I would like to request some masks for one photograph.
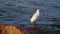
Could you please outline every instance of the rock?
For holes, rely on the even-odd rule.
[[[47,32],[46,32],[42,29],[31,27],[22,27],[24,28],[19,28],[26,34],[47,34]]]
[[[0,34],[23,34],[23,32],[17,28],[15,27],[17,26],[0,26]]]
[[[1,26],[0,27],[0,34],[46,34],[48,33],[43,30],[38,28],[32,27],[19,27],[17,26],[16,28],[16,26],[5,25]]]

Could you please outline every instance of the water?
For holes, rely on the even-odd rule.
[[[60,0],[0,0],[0,24],[11,24],[11,25],[20,25],[20,24],[23,24],[27,26],[28,25],[28,27],[33,26],[33,25],[29,25],[29,24],[31,24],[29,20],[33,14],[33,13],[35,13],[36,9],[40,9],[41,14],[40,15],[39,19],[37,20],[37,24],[45,24],[48,25],[48,28],[47,28],[47,26],[44,25],[41,25],[42,30],[44,28],[44,29],[48,29],[49,31],[50,29],[53,30],[54,29],[54,32],[55,30],[60,30],[58,29],[59,28],[54,26],[54,28],[50,26],[49,24],[60,24],[59,22],[60,22],[60,18],[59,17],[60,17]],[[45,27],[42,26],[45,26]],[[52,28],[53,28],[53,29]]]

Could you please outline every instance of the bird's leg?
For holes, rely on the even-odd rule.
[[[34,28],[37,28],[37,24],[38,23],[34,22]]]

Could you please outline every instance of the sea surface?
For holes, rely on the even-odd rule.
[[[10,25],[21,26],[32,27],[33,25],[34,24],[30,22],[30,19],[32,16],[36,11],[38,8],[40,11],[40,16],[36,22],[39,28],[44,29],[45,29],[45,31],[49,32],[51,34],[60,34],[59,31],[60,33],[60,0],[0,0],[0,25],[5,25],[6,24]]]

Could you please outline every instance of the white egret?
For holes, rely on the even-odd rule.
[[[37,27],[36,21],[38,18],[40,14],[39,9],[37,9],[36,14],[35,12],[30,20],[32,24],[33,23],[34,23],[34,27]]]
[[[36,21],[38,18],[40,14],[39,9],[37,9],[36,14],[35,12],[30,20],[32,24],[33,23],[36,22]]]

